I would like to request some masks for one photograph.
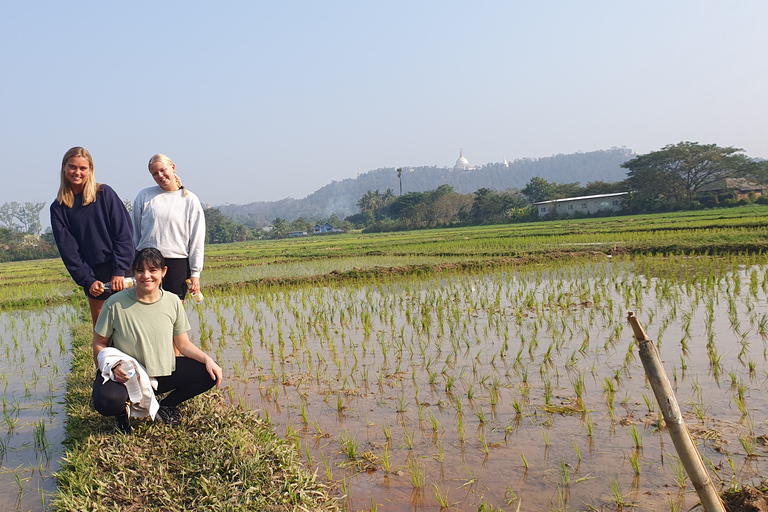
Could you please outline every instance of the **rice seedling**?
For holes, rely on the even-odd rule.
[[[421,467],[415,459],[411,459],[409,466],[409,470],[410,480],[411,484],[414,489],[419,489],[423,488],[426,480],[426,473],[425,469]]]
[[[408,431],[406,427],[403,434],[403,441],[405,445],[405,447],[409,450],[413,450],[414,437],[414,433]]]
[[[634,504],[624,495],[619,482],[615,476],[610,478],[610,484],[612,495],[613,501],[618,511],[623,511],[625,507],[630,507]]]
[[[447,486],[444,488],[439,487],[437,484],[433,483],[432,486],[433,491],[433,495],[439,506],[441,511],[444,510],[448,510],[450,506],[449,497],[449,489]]]
[[[573,448],[577,456],[579,462],[581,462],[581,453],[578,445],[575,440],[572,439],[571,442]]]
[[[387,424],[381,427],[386,440],[391,442],[392,434],[391,429],[391,425]]]
[[[634,446],[638,450],[642,448],[642,438],[635,425],[630,425],[628,430],[633,442]]]
[[[359,447],[359,443],[355,440],[353,436],[346,431],[341,434],[340,440],[342,448],[342,452],[348,459],[352,461],[357,459]]]
[[[483,451],[486,455],[486,457],[489,453],[489,448],[484,435],[481,432],[478,436],[478,439],[481,445]]]
[[[570,473],[568,465],[563,458],[560,462],[560,476],[561,482],[565,488],[570,487]]]
[[[439,432],[438,431],[441,427],[441,425],[439,421],[434,415],[435,414],[430,413],[430,422],[432,430],[435,433]]]
[[[46,428],[44,420],[41,419],[39,422],[35,423],[33,437],[35,451],[45,451],[49,448],[50,444],[46,436]]]
[[[391,468],[389,456],[389,447],[388,443],[385,443],[383,449],[382,456],[381,461],[382,459],[382,467],[386,473],[391,473]]]
[[[745,453],[746,457],[756,457],[755,446],[755,441],[753,437],[748,435],[740,435],[738,439],[741,446]]]
[[[669,456],[670,464],[673,473],[673,477],[675,482],[681,490],[686,487],[686,475],[685,470],[682,463],[678,458],[673,456]]]

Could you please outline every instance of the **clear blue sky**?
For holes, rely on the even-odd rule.
[[[0,4],[0,133],[4,186],[0,188],[0,201],[52,201],[57,190],[61,156],[73,145],[88,147],[95,159],[97,180],[112,185],[123,198],[133,199],[139,189],[153,185],[145,163],[159,151],[172,157],[186,186],[212,205],[305,196],[325,184],[376,168],[426,165],[453,166],[461,147],[472,164],[625,146],[643,154],[683,140],[744,148],[750,156],[768,158],[768,29],[768,2],[647,1],[643,2],[506,1],[272,2],[26,2],[9,0]]]

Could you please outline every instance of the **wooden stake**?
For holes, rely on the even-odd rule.
[[[669,433],[681,462],[698,495],[705,512],[726,512],[724,505],[716,491],[699,453],[687,429],[674,394],[653,341],[649,339],[634,313],[630,311],[628,315],[628,320],[632,328],[639,347],[639,354],[645,371],[663,415]]]

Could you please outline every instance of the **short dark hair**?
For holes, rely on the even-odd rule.
[[[157,268],[162,269],[166,266],[164,257],[158,249],[154,248],[146,248],[137,252],[131,267],[134,272],[138,271],[139,269],[148,268],[155,269]]]

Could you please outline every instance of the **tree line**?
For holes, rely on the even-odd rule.
[[[290,222],[280,217],[274,218],[270,223],[269,230],[249,226],[225,216],[218,208],[208,208],[204,210],[206,221],[206,243],[226,243],[249,240],[285,238],[290,232],[311,233],[315,224],[324,224],[328,222],[334,226],[348,229],[352,227],[350,223],[343,221],[334,213],[330,217],[308,222],[304,217],[300,217]]]
[[[40,213],[45,206],[45,202],[7,202],[0,206],[0,262],[4,262],[56,257],[58,253],[51,231],[41,235]]]
[[[345,220],[369,232],[460,225],[494,224],[538,220],[538,215],[534,203],[551,200],[621,192],[628,192],[622,198],[621,207],[624,212],[637,213],[743,204],[753,201],[768,204],[768,196],[760,197],[754,191],[749,197],[738,199],[723,180],[731,178],[741,179],[740,183],[751,182],[759,185],[768,182],[768,162],[749,158],[742,149],[689,142],[680,142],[624,162],[621,166],[628,170],[626,179],[614,182],[595,180],[583,186],[578,182],[560,183],[552,182],[540,177],[533,177],[522,189],[512,188],[503,191],[481,188],[470,194],[460,194],[447,184],[426,192],[412,192],[398,196],[390,188],[384,192],[368,190],[357,202],[359,213],[348,216]],[[726,188],[713,186],[722,182]],[[557,217],[553,211],[547,218]]]
[[[48,228],[45,233],[41,233],[40,214],[46,204],[45,202],[29,202],[25,203],[10,202],[0,205],[0,262],[6,262],[59,257],[59,253],[51,230]],[[290,223],[278,217],[272,221],[273,229],[267,232],[260,228],[250,227],[225,216],[221,211],[215,208],[206,208],[204,212],[206,223],[206,244],[226,243],[267,238],[283,238],[291,231],[310,231],[316,223],[322,224],[329,222],[336,227],[349,228],[353,226],[334,215],[326,219],[311,221],[299,218]],[[131,202],[127,200],[123,202],[129,213],[132,208]]]

